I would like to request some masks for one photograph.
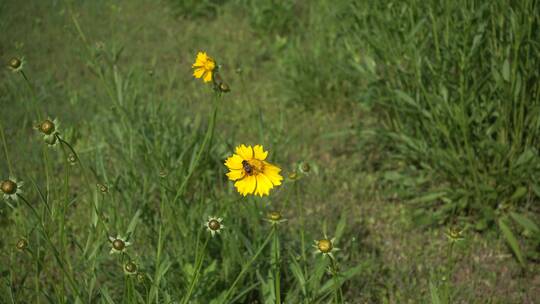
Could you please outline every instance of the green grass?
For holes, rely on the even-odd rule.
[[[1,180],[11,175],[25,181],[23,199],[0,204],[0,302],[12,303],[532,303],[540,295],[538,271],[537,174],[538,48],[538,4],[532,0],[517,4],[502,2],[478,6],[473,3],[393,2],[312,1],[133,1],[4,2],[0,3],[0,29],[6,34],[0,45],[0,58],[4,63],[14,56],[24,56],[26,79],[6,69],[0,79],[0,123],[6,139],[0,154]],[[241,144],[261,144],[270,151],[269,159],[283,169],[284,183],[265,198],[241,197],[226,178],[224,160]],[[191,65],[199,49],[207,52],[219,62],[223,77],[233,90],[216,99],[211,87],[192,77]],[[49,149],[33,126],[46,117],[60,119],[61,137],[68,143]],[[335,263],[314,253],[313,240],[336,237]],[[124,235],[132,243],[125,254],[111,255],[108,236]],[[209,216],[223,217],[224,230],[213,239],[203,226]],[[465,228],[464,240],[452,245],[444,233],[450,227]],[[287,221],[275,227],[265,220],[267,212],[279,209]],[[296,181],[287,177],[306,161],[312,166],[310,174]],[[126,275],[122,268],[129,260],[136,263],[139,275]],[[72,146],[81,162],[69,164]],[[25,250],[15,249],[20,238],[29,241]],[[212,118],[215,104],[218,111],[213,129]],[[97,184],[108,186],[103,194]]]

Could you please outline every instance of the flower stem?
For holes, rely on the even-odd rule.
[[[195,271],[192,277],[192,279],[187,293],[182,302],[184,304],[189,302],[191,295],[198,280],[202,266],[204,259],[208,242],[209,242],[210,237],[207,237],[204,244],[202,249],[196,256],[196,262]]]
[[[329,255],[330,256],[328,256],[331,262],[331,270],[333,278],[334,284],[334,295],[335,303],[343,303],[343,297],[342,290],[340,285],[338,275],[339,277],[339,272],[338,268],[337,263],[333,257]]]
[[[11,175],[13,175],[13,173],[11,163],[9,157],[7,146],[7,142],[6,141],[4,132],[2,124],[0,122],[0,135],[2,139],[3,146],[6,160],[10,176]]]
[[[202,156],[208,146],[210,141],[213,136],[217,114],[218,109],[217,94],[214,100],[213,110],[211,115],[209,124],[202,144],[193,162],[189,168],[188,173],[184,179],[173,201],[173,205],[177,201],[184,192],[187,186],[189,181],[200,162]]]
[[[240,280],[248,270],[258,257],[266,246],[270,241],[271,240],[275,230],[271,230],[267,237],[264,241],[259,247],[257,251],[253,256],[244,266],[241,271],[238,275],[235,280],[229,288],[226,293],[224,297],[221,301],[222,304],[227,303],[228,298],[230,297],[236,286]]]
[[[281,304],[280,280],[280,247],[278,225],[274,223],[273,228],[273,248],[272,246],[273,252],[274,277],[274,290],[275,294],[276,304]]]

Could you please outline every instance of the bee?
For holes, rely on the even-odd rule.
[[[251,166],[248,162],[247,160],[243,160],[242,163],[243,168],[245,172],[249,175],[252,175],[253,174],[253,170]]]

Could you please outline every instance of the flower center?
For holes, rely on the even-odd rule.
[[[4,192],[6,194],[11,195],[16,193],[17,188],[17,184],[14,182],[10,180],[6,180],[2,182],[0,187],[3,193]]]
[[[208,226],[211,230],[216,231],[220,229],[221,225],[219,221],[214,219],[213,219],[208,222]]]
[[[327,253],[331,251],[333,247],[332,243],[330,240],[326,239],[321,239],[323,240],[319,240],[317,244],[318,249],[323,253]]]
[[[273,221],[278,221],[280,220],[282,216],[280,212],[276,211],[273,211],[268,214],[269,219]]]
[[[112,244],[112,245],[115,250],[122,251],[124,248],[125,250],[125,243],[124,241],[119,239],[115,239]]]
[[[25,239],[21,239],[17,242],[16,247],[18,250],[22,250],[26,249],[27,245],[28,247],[28,243]]]
[[[261,161],[256,159],[252,159],[250,160],[243,160],[242,163],[243,169],[247,176],[248,175],[256,175],[261,172],[263,172],[264,167],[264,163]]]
[[[133,273],[137,271],[137,267],[135,263],[131,262],[128,262],[124,267],[125,271],[129,273]]]
[[[213,60],[210,59],[204,62],[204,69],[208,71],[210,71],[214,70],[215,66],[215,64]]]
[[[14,69],[16,69],[20,67],[22,63],[22,61],[20,59],[16,58],[12,58],[9,62],[10,67]]]
[[[46,120],[40,124],[39,128],[41,132],[47,135],[49,135],[54,132],[55,128],[55,124],[51,121],[50,120]]]

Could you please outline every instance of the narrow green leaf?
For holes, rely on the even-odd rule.
[[[513,252],[516,258],[522,267],[525,267],[525,261],[523,257],[522,253],[517,240],[514,234],[501,217],[498,221],[499,226],[509,246]]]
[[[513,194],[510,199],[514,201],[517,200],[522,199],[520,198],[524,197],[527,192],[527,188],[522,186],[521,186],[517,188]]]
[[[531,220],[525,216],[511,211],[510,215],[514,220],[514,221],[520,225],[525,229],[529,230],[534,233],[536,234],[540,234],[540,228]]]
[[[502,76],[504,80],[508,82],[510,79],[510,65],[508,59],[506,59],[503,64],[502,71]]]
[[[434,304],[440,304],[443,302],[441,302],[438,290],[438,288],[430,281],[429,285],[431,298],[431,303]]]

